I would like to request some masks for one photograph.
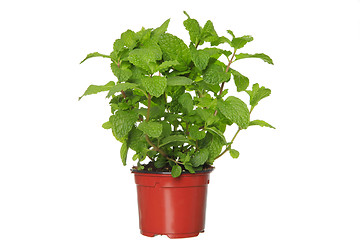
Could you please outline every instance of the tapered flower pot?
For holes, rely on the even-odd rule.
[[[177,238],[194,237],[204,231],[205,225],[206,202],[207,196],[207,190],[209,182],[209,175],[212,170],[199,172],[194,174],[184,173],[179,178],[173,178],[170,173],[150,173],[133,170],[137,187],[139,216],[139,223],[141,234],[151,237],[158,235],[166,235],[170,238]]]

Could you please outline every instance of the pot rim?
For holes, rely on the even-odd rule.
[[[167,175],[171,175],[171,172],[163,172],[147,171],[132,169],[130,169],[131,173],[135,173],[148,174],[152,174]],[[216,168],[214,167],[213,167],[210,169],[199,171],[195,171],[195,173],[185,172],[184,172],[180,175],[186,174],[191,175],[201,173],[210,173]]]

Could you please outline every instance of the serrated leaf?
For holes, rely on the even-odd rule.
[[[166,32],[170,21],[170,19],[167,19],[161,26],[153,30],[151,34],[151,38],[157,42],[159,39],[160,35]]]
[[[167,80],[167,85],[170,86],[182,86],[191,85],[193,82],[194,81],[186,77],[182,76],[176,76],[174,77],[169,77]]]
[[[200,132],[199,127],[198,127],[194,125],[189,128],[189,133],[190,137],[196,140],[200,140],[204,138],[206,134],[206,132],[205,131],[201,131]]]
[[[86,59],[83,59],[80,63],[80,64],[87,60],[87,59],[95,57],[112,58],[108,55],[101,54],[97,52],[94,52],[89,54],[84,58]]]
[[[183,22],[184,25],[186,29],[189,33],[191,42],[195,44],[197,44],[200,42],[201,38],[201,28],[197,20],[189,18]]]
[[[249,79],[245,76],[238,72],[238,71],[231,69],[231,72],[233,76],[236,87],[238,92],[245,91],[249,85]]]
[[[118,92],[125,91],[129,89],[133,89],[138,86],[136,85],[138,84],[130,83],[120,83],[116,85],[111,88],[107,96],[107,98],[108,98],[114,94]]]
[[[175,66],[179,64],[179,62],[175,60],[176,61],[166,61],[162,62],[159,66],[156,67],[155,72],[162,72],[166,71],[171,67]]]
[[[136,152],[140,152],[147,148],[148,144],[146,141],[144,132],[134,127],[128,134],[128,138],[127,143],[130,148]]]
[[[173,146],[181,145],[185,143],[188,143],[188,139],[183,135],[170,135],[172,136],[165,137],[165,138],[161,140],[161,144],[158,146],[161,147],[170,144]]]
[[[152,28],[146,29],[143,27],[140,31],[136,32],[136,39],[141,43],[143,43],[148,40],[151,36],[152,29],[150,29]]]
[[[193,61],[195,66],[201,71],[205,69],[207,67],[211,54],[209,51],[203,50],[198,50],[192,45],[190,45],[190,50],[192,61]]]
[[[227,37],[222,36],[220,37],[219,37],[216,39],[212,41],[211,42],[211,46],[217,46],[224,43],[228,43],[230,46],[231,42]]]
[[[172,169],[171,173],[172,177],[176,178],[180,176],[182,172],[182,170],[181,166],[180,166],[176,164],[176,165],[173,166]]]
[[[117,140],[122,141],[124,137],[126,137],[138,119],[138,114],[134,111],[122,111],[118,110],[115,114],[110,117],[110,121],[112,125],[112,130],[114,135]]]
[[[249,94],[250,98],[250,104],[252,107],[253,108],[257,105],[260,100],[264,98],[269,96],[271,94],[271,90],[267,88],[263,87],[259,88],[259,84],[257,83],[252,85],[252,91],[245,91]]]
[[[121,147],[120,152],[121,159],[124,166],[126,166],[127,155],[129,147],[128,146],[126,141],[125,140]]]
[[[217,40],[218,38],[218,36],[214,28],[213,24],[209,19],[205,24],[201,32],[201,39],[207,42],[211,42]]]
[[[234,149],[230,149],[229,152],[231,156],[231,157],[235,159],[239,157],[239,152],[238,151]]]
[[[164,77],[160,76],[156,76],[150,77],[146,76],[141,79],[142,84],[145,88],[147,92],[149,92],[151,96],[160,97],[164,92],[166,88],[167,84],[167,79]]]
[[[157,122],[141,122],[138,127],[138,129],[142,131],[150,137],[155,138],[161,137],[160,136],[162,132],[162,128],[163,128],[161,123]]]
[[[160,36],[159,41],[159,45],[163,53],[163,57],[165,61],[177,60],[179,63],[179,65],[176,65],[174,68],[179,71],[184,71],[188,69],[188,66],[191,60],[190,52],[189,49],[185,43],[179,38],[175,36],[168,33],[165,33]]]
[[[190,161],[193,167],[197,167],[204,164],[208,159],[209,155],[209,150],[207,149],[200,149],[200,150],[196,152],[193,156]]]
[[[273,62],[271,58],[267,55],[262,53],[251,54],[245,53],[235,54],[236,60],[248,58],[257,58],[261,59],[265,62],[271,64],[273,64]]]
[[[80,100],[82,97],[93,94],[97,94],[97,93],[110,90],[115,84],[113,81],[111,81],[104,85],[90,85],[85,92],[78,100]]]
[[[102,127],[105,129],[111,129],[112,127],[111,123],[112,122],[108,121],[104,123],[103,122]]]
[[[140,48],[145,50],[150,51],[152,52],[155,58],[155,60],[161,60],[162,58],[162,52],[160,47],[157,43],[157,42],[151,39],[149,39],[143,43]]]
[[[184,94],[180,96],[178,100],[179,102],[182,106],[185,112],[186,113],[190,113],[192,111],[193,107],[193,101],[191,95],[188,93],[184,93]]]
[[[235,97],[231,96],[229,96],[225,101],[219,100],[218,99],[217,106],[218,108],[223,115],[232,122],[236,123],[240,128],[245,129],[248,125],[250,121],[250,116],[248,108],[246,104],[241,100]]]
[[[253,41],[253,37],[249,35],[246,35],[241,37],[235,38],[235,36],[232,40],[230,45],[235,49],[239,49],[243,47],[249,42]]]
[[[207,127],[204,129],[214,135],[217,135],[223,142],[224,145],[226,142],[226,140],[222,132],[216,128],[214,127]]]
[[[162,168],[166,165],[167,161],[165,158],[161,157],[160,157],[154,162],[154,166],[157,168]]]
[[[210,64],[206,69],[203,76],[203,80],[207,83],[215,85],[215,84],[219,84],[228,80],[230,76],[230,73],[224,71],[223,67],[217,64]]]
[[[117,54],[123,51],[124,49],[125,51],[125,42],[121,39],[116,39],[113,44],[113,49],[116,54]]]
[[[125,32],[121,34],[121,40],[123,40],[125,47],[126,45],[129,49],[133,49],[136,46],[137,42],[137,38],[135,32],[131,30],[129,30],[125,31]]]
[[[262,120],[254,120],[250,122],[249,125],[250,126],[257,125],[263,127],[267,127],[275,129],[276,128],[266,122]]]
[[[154,72],[156,65],[156,56],[154,52],[150,50],[145,48],[146,49],[137,49],[133,50],[129,53],[128,60],[137,67],[139,67],[145,70],[150,73],[154,73]]]
[[[216,135],[212,135],[212,137],[208,144],[207,144],[206,148],[209,152],[208,160],[207,163],[211,164],[209,165],[213,164],[215,158],[220,154],[222,149],[224,145],[223,141],[220,137],[215,134]]]
[[[112,62],[111,65],[111,69],[114,75],[118,78],[119,82],[124,82],[128,80],[131,77],[132,73],[130,69],[124,68],[120,68],[116,63]]]
[[[184,164],[185,169],[189,171],[191,173],[195,173],[195,171],[191,163],[189,162],[188,162]]]

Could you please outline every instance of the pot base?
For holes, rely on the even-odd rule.
[[[185,238],[195,237],[199,235],[199,232],[195,232],[197,233],[175,233],[163,234],[169,237],[170,239]],[[141,231],[141,234],[148,237],[154,237],[156,236],[160,234],[158,234],[147,232]],[[205,232],[203,231],[202,231],[200,232]]]

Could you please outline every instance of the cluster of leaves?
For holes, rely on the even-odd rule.
[[[184,170],[193,173],[203,169],[204,165],[212,165],[215,160],[228,151],[233,158],[239,157],[239,152],[231,147],[239,131],[255,125],[274,128],[263,120],[250,120],[250,113],[260,100],[270,95],[270,89],[255,84],[249,89],[249,79],[234,69],[230,67],[233,62],[246,58],[258,58],[269,64],[273,64],[270,57],[262,53],[250,54],[236,52],[254,39],[250,36],[236,37],[232,31],[228,30],[231,39],[217,34],[211,21],[207,21],[203,27],[185,12],[187,18],[184,22],[184,26],[189,33],[191,42],[188,46],[180,38],[166,32],[170,19],[166,20],[161,26],[155,29],[147,29],[143,28],[137,32],[130,30],[125,31],[113,44],[113,50],[109,56],[96,52],[89,54],[82,62],[93,57],[102,57],[111,59],[111,69],[118,81],[111,81],[102,86],[90,85],[80,99],[84,96],[105,91],[110,99],[111,115],[108,122],[103,124],[104,129],[111,129],[116,139],[122,143],[120,153],[123,164],[126,165],[127,157],[129,148],[134,151],[133,160],[137,162],[137,169],[144,169],[142,162],[148,157],[158,169],[168,168],[174,177],[179,177]],[[234,81],[238,92],[246,91],[250,97],[249,107],[239,98],[231,96],[224,99],[228,91],[223,85],[230,81]],[[227,126],[234,123],[238,126],[238,130],[230,142],[225,139],[224,134]],[[217,46],[225,44],[231,46],[232,52]],[[219,60],[221,56],[226,56],[226,64]],[[209,47],[199,49],[206,42]]]

